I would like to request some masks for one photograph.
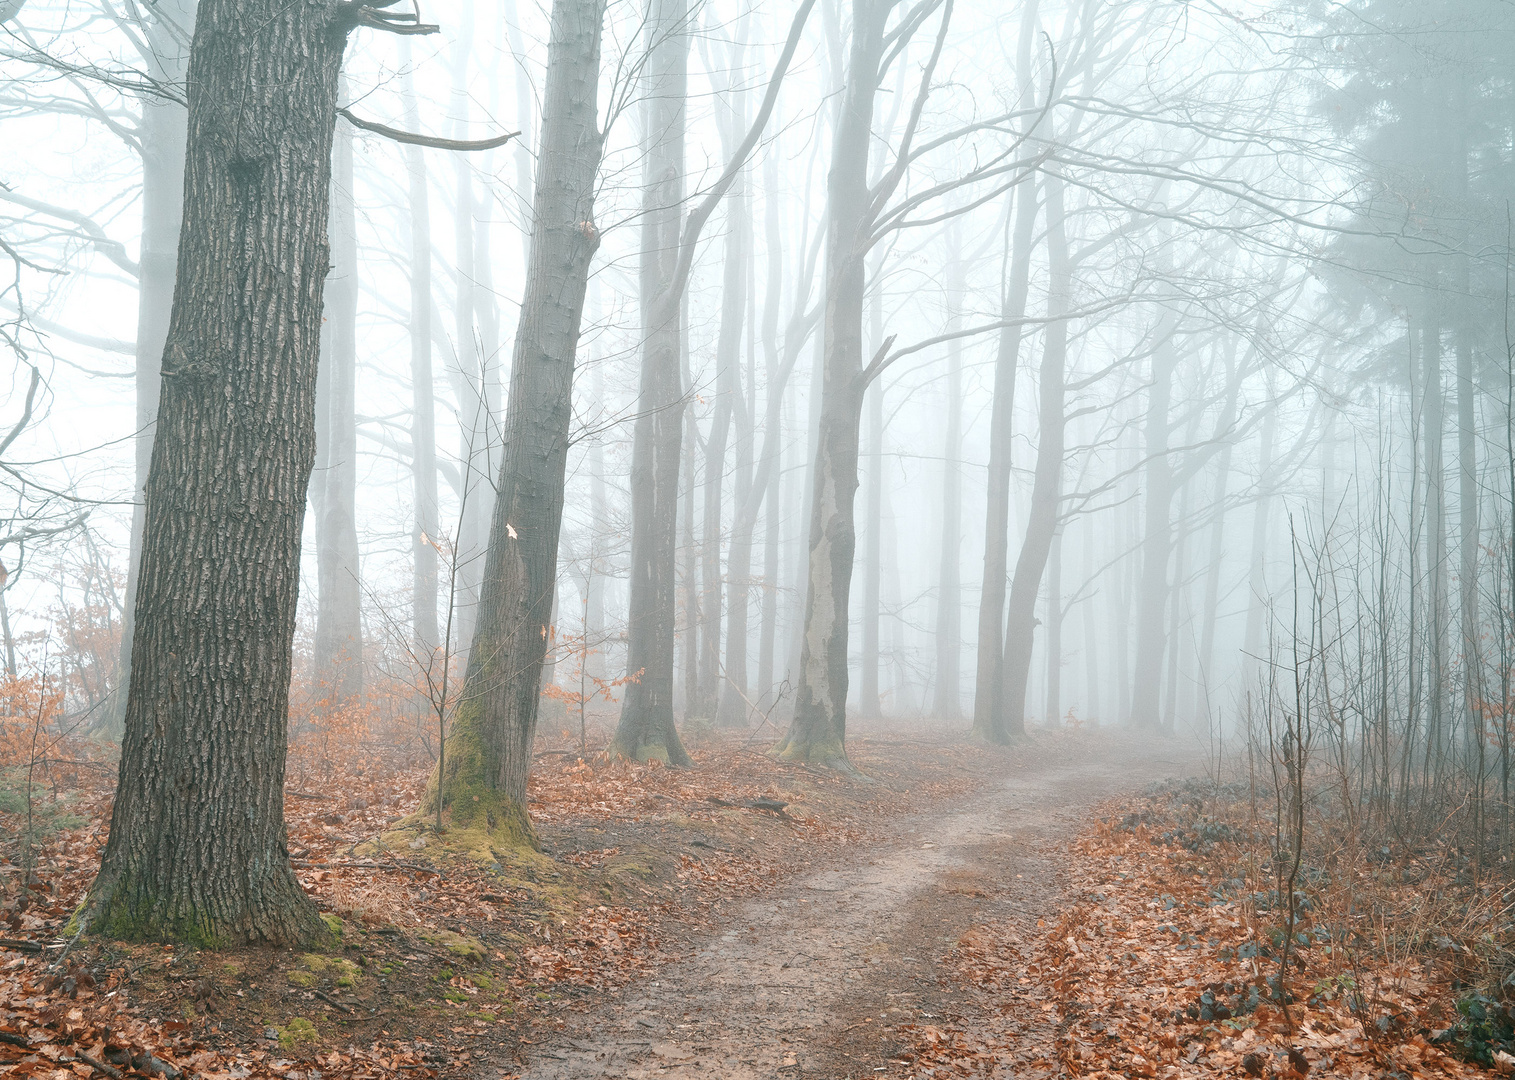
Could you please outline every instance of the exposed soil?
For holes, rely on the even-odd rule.
[[[1176,744],[1109,736],[1060,742],[1056,752],[1000,757],[1008,776],[892,823],[892,840],[847,853],[831,849],[830,866],[811,866],[774,889],[723,911],[711,929],[693,936],[688,955],[615,992],[567,1007],[554,1018],[540,1017],[522,1050],[523,1062],[501,1062],[494,1075],[542,1079],[716,1075],[724,1080],[782,1077],[865,1077],[891,1070],[889,1061],[909,1040],[902,1028],[947,1018],[970,1006],[938,961],[968,929],[988,921],[1035,920],[1056,913],[1060,900],[1059,850],[1087,821],[1086,811],[1106,798],[1160,779],[1193,773],[1202,767]]]

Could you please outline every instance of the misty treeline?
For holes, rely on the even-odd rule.
[[[1037,727],[1131,726],[1336,769],[1345,814],[1403,835],[1458,813],[1480,841],[1508,845],[1515,482],[1509,301],[1515,127],[1514,12],[1496,3],[1386,0],[1226,9],[1175,3],[905,1],[473,0],[434,12],[376,0],[329,0],[285,9],[252,0],[11,2],[3,14],[2,330],[13,360],[0,467],[7,496],[0,621],[9,676],[57,703],[49,725],[122,745],[121,793],[89,918],[122,935],[291,940],[317,931],[282,852],[280,797],[288,734],[353,716],[437,761],[424,816],[529,843],[524,799],[537,730],[631,758],[687,765],[690,732],[746,730],[781,757],[848,771],[847,719],[913,716],[1004,744]]]

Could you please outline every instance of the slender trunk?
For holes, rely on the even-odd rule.
[[[1046,585],[1046,614],[1045,725],[1054,729],[1061,727],[1062,605],[1062,564],[1063,530],[1059,529],[1054,536],[1049,554]]]
[[[1015,393],[1023,329],[1018,320],[1024,316],[1028,299],[1030,266],[1038,206],[1036,183],[1028,176],[1013,189],[1016,201],[1013,231],[1005,256],[1009,267],[1001,294],[1001,317],[1006,323],[998,335],[990,423],[983,576],[979,610],[972,738],[995,744],[1008,743],[1010,735],[1003,722],[1005,600],[1009,576],[1010,516]],[[1017,62],[1023,96],[1028,97],[1030,51],[1036,24],[1036,2],[1028,2],[1022,9],[1021,35]]]
[[[1102,673],[1099,662],[1098,651],[1099,630],[1096,606],[1094,602],[1097,591],[1091,596],[1086,596],[1082,606],[1082,619],[1084,634],[1084,671],[1088,701],[1086,712],[1086,722],[1097,727],[1101,716],[1102,697],[1101,692]],[[1095,571],[1096,526],[1094,516],[1089,514],[1085,517],[1084,538],[1084,577],[1087,589],[1092,582]]]
[[[209,1],[198,14],[191,51],[184,209],[172,310],[161,368],[161,399],[149,472],[129,690],[117,790],[107,846],[81,917],[95,931],[128,940],[295,944],[324,938],[327,931],[290,867],[283,810],[288,705],[303,519],[314,450],[314,390],[328,253],[327,220],[338,76],[348,27],[330,6],[299,5],[277,10]],[[228,114],[240,118],[235,132],[224,126]]]
[[[1145,524],[1141,550],[1141,573],[1136,624],[1136,648],[1130,724],[1140,729],[1153,730],[1161,727],[1160,704],[1164,655],[1166,651],[1165,608],[1170,594],[1168,570],[1172,555],[1172,526],[1173,466],[1169,457],[1170,405],[1176,358],[1171,332],[1157,343],[1152,359],[1148,406],[1144,427],[1146,465]]]
[[[322,487],[316,531],[318,601],[314,646],[315,678],[319,693],[334,705],[362,692],[363,659],[360,564],[356,529],[356,326],[358,275],[354,206],[352,125],[338,121],[334,143],[330,233],[332,270],[328,276],[324,321],[330,350],[323,355],[326,401],[317,400],[319,427],[324,420],[324,474],[313,479]]]
[[[943,456],[943,474],[940,559],[937,594],[936,629],[936,666],[934,714],[940,720],[955,721],[960,718],[961,598],[960,567],[961,529],[961,496],[959,462],[962,438],[962,370],[961,339],[955,339],[948,343],[946,434]],[[956,328],[966,287],[964,266],[957,246],[954,228],[952,260],[948,270],[949,327]]]
[[[1072,275],[1065,231],[1062,181],[1054,173],[1042,174],[1047,208],[1049,261],[1051,270],[1048,301],[1049,322],[1044,332],[1043,358],[1040,373],[1038,450],[1028,522],[1008,599],[999,729],[1012,738],[1023,737],[1027,685],[1034,643],[1035,609],[1042,576],[1057,526],[1060,508],[1065,428],[1065,377],[1067,322],[1057,317],[1066,312]]]
[[[572,379],[590,264],[599,242],[593,206],[603,140],[597,126],[597,94],[602,24],[606,0],[554,0],[533,203],[531,250],[511,364],[511,383],[504,421],[504,454],[496,489],[476,627],[463,686],[446,744],[446,772],[429,786],[423,818],[442,805],[454,826],[483,829],[503,843],[531,843],[525,800],[539,706],[541,672],[549,644],[572,409]]]
[[[412,586],[412,646],[419,663],[429,666],[436,650],[444,644],[439,639],[438,612],[438,561],[439,519],[436,454],[436,427],[431,335],[432,266],[429,187],[423,151],[419,146],[406,147],[410,218],[410,322],[412,413],[411,420],[412,476],[415,519],[411,537],[413,569]],[[401,37],[402,97],[407,129],[419,130],[419,113],[410,72],[410,38]]]
[[[1199,676],[1203,707],[1208,711],[1207,702],[1214,670],[1214,647],[1220,597],[1219,593],[1221,568],[1224,555],[1226,499],[1234,444],[1228,439],[1219,456],[1211,497],[1213,517],[1208,558],[1206,562],[1206,577],[1202,632],[1199,653]]]
[[[881,546],[884,452],[883,384],[877,380],[865,393],[868,428],[867,471],[867,495],[865,507],[863,576],[864,592],[861,631],[860,714],[864,717],[877,717],[881,712],[879,677],[880,657],[880,624]]]
[[[745,192],[740,180],[726,197],[727,224],[723,271],[721,315],[716,354],[717,377],[715,409],[705,449],[702,569],[702,668],[700,715],[715,718],[719,704],[727,703],[726,723],[740,722],[740,697],[722,693],[722,616],[723,580],[721,571],[723,488],[733,417],[739,411],[741,344],[746,302]]]
[[[1266,556],[1272,495],[1271,489],[1274,448],[1277,423],[1277,411],[1273,396],[1273,382],[1269,375],[1267,411],[1261,425],[1259,448],[1257,489],[1253,506],[1253,525],[1249,563],[1249,605],[1243,645],[1244,660],[1260,664],[1264,662],[1262,653],[1265,643],[1265,620],[1270,600],[1266,572]]]
[[[755,699],[760,703],[766,700],[775,685],[774,657],[777,634],[778,595],[782,517],[780,460],[783,433],[782,390],[776,385],[779,362],[778,325],[783,286],[782,233],[779,214],[778,149],[776,145],[764,160],[765,290],[761,336],[765,367],[765,407],[768,422],[763,451],[764,462],[771,452],[773,459],[768,464],[766,485],[759,477],[753,487],[764,486],[763,578],[760,611],[759,652]]]
[[[673,285],[683,219],[685,117],[689,36],[687,0],[650,0],[646,28],[648,93],[644,103],[645,171],[640,283],[645,334],[637,419],[633,431],[631,573],[628,673],[638,678],[627,686],[612,752],[636,760],[656,759],[685,766],[690,762],[673,724],[673,678],[678,500],[684,417],[682,370],[681,296],[663,302]],[[699,653],[687,650],[691,662]]]

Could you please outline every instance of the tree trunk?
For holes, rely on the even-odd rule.
[[[1063,530],[1059,528],[1053,538],[1048,560],[1046,588],[1046,614],[1045,725],[1053,729],[1061,727],[1062,605],[1062,560]]]
[[[130,667],[145,511],[144,492],[150,465],[159,398],[159,364],[167,334],[175,285],[176,257],[183,211],[187,114],[181,105],[153,95],[143,95],[139,139],[143,170],[142,193],[142,227],[138,280],[139,291],[135,363],[135,477],[117,692],[108,714],[108,730],[113,737],[119,737],[125,718],[127,674]],[[193,32],[195,6],[192,0],[169,0],[150,9],[153,16],[144,22],[151,76],[162,85],[182,86],[189,58],[180,36]]]
[[[845,752],[845,713],[849,676],[848,663],[849,599],[856,539],[854,516],[861,408],[864,389],[862,331],[869,201],[868,156],[884,25],[890,5],[880,0],[854,0],[848,75],[835,131],[828,187],[827,279],[821,411],[810,520],[804,625],[795,711],[787,733],[775,751],[779,757],[853,771]]]
[[[884,449],[882,381],[878,379],[865,391],[869,436],[864,536],[865,548],[863,563],[864,596],[861,635],[860,712],[863,717],[878,717],[882,711],[879,697],[881,549]]]
[[[184,214],[171,319],[162,361],[160,410],[149,472],[130,682],[118,786],[106,850],[83,915],[95,931],[130,940],[177,940],[217,946],[248,942],[298,944],[325,936],[324,926],[290,868],[282,809],[288,701],[303,519],[314,450],[314,393],[328,247],[326,232],[338,77],[350,16],[331,5],[297,5],[279,10],[207,0],[198,14],[191,51]]]
[[[1027,684],[1034,645],[1035,607],[1043,572],[1059,520],[1065,432],[1065,377],[1067,321],[1057,318],[1067,310],[1072,274],[1065,231],[1062,182],[1054,173],[1043,173],[1043,184],[1046,195],[1050,273],[1048,304],[1049,321],[1044,332],[1043,359],[1040,370],[1038,451],[1027,527],[1012,582],[1008,605],[1000,721],[997,727],[1013,739],[1023,737]]]
[[[422,148],[413,145],[406,147],[410,218],[410,325],[412,414],[411,418],[412,476],[415,519],[411,539],[413,565],[412,588],[412,647],[417,661],[428,668],[440,642],[438,622],[438,559],[439,521],[436,457],[436,430],[431,337],[432,262],[428,180]],[[411,73],[409,37],[401,38],[402,90],[405,118],[408,130],[421,130]]]
[[[764,160],[765,290],[761,338],[765,363],[765,409],[767,420],[761,462],[767,462],[771,452],[773,460],[753,485],[764,487],[763,581],[760,607],[759,652],[755,699],[763,703],[775,685],[774,659],[777,636],[777,617],[782,515],[780,459],[783,429],[782,390],[775,385],[779,362],[778,323],[783,290],[782,233],[779,213],[778,148],[776,144]]]
[[[717,377],[715,409],[705,447],[702,564],[702,669],[700,715],[716,718],[718,703],[731,695],[722,693],[722,666],[721,662],[723,578],[721,573],[722,523],[725,468],[733,417],[739,406],[742,332],[746,305],[746,257],[743,184],[737,182],[725,200],[727,220],[723,266],[722,303],[716,355]],[[735,719],[730,710],[738,704],[728,705],[727,724]]]
[[[1160,697],[1163,661],[1167,640],[1164,630],[1165,607],[1169,597],[1168,568],[1172,552],[1171,504],[1173,492],[1173,466],[1169,457],[1170,403],[1176,359],[1171,332],[1158,341],[1153,352],[1147,414],[1144,423],[1146,467],[1145,518],[1136,627],[1136,649],[1130,722],[1136,728],[1154,730],[1160,727]]]
[[[999,332],[994,373],[987,482],[984,567],[980,598],[972,739],[1002,746],[1011,737],[1004,723],[1003,678],[1006,588],[1009,580],[1009,526],[1015,393],[1023,329],[1018,320],[1024,316],[1029,292],[1029,275],[1038,205],[1035,182],[1029,176],[1012,189],[1017,200],[1012,238],[1006,256],[1010,264],[1006,281],[1002,284],[1001,317],[1007,324]],[[1030,53],[1036,22],[1036,2],[1024,5],[1017,64],[1023,96],[1028,97]]]
[[[631,569],[628,673],[638,678],[627,686],[611,752],[635,760],[658,759],[670,764],[687,765],[690,760],[675,731],[673,709],[673,677],[678,496],[684,417],[682,371],[681,295],[669,297],[681,248],[684,189],[685,114],[687,90],[688,0],[650,0],[646,34],[648,87],[643,131],[647,133],[640,282],[645,336],[637,418],[633,432]]]
[[[312,482],[321,488],[316,529],[318,602],[314,646],[316,690],[331,705],[361,693],[363,680],[362,599],[356,523],[356,326],[358,277],[353,180],[352,126],[340,119],[334,141],[330,234],[332,270],[328,276],[324,321],[329,350],[322,358],[326,401],[318,393],[318,430],[324,422],[324,467]]]
[[[961,505],[959,461],[962,438],[962,371],[961,338],[948,342],[946,433],[943,461],[941,544],[936,613],[936,671],[933,713],[940,720],[957,721],[960,717],[961,591],[960,577]],[[964,268],[955,227],[951,233],[952,254],[947,273],[947,288],[949,300],[949,328],[956,329],[966,287]]]
[[[445,745],[445,775],[433,779],[422,815],[434,812],[439,798],[454,827],[481,829],[504,842],[522,844],[532,840],[524,803],[539,707],[541,673],[549,643],[572,408],[572,379],[590,264],[600,240],[594,221],[594,197],[604,139],[596,127],[601,31],[606,0],[553,0],[532,220],[531,253],[512,357],[510,390],[504,423],[504,455],[496,489],[477,622],[462,691]]]
[[[1094,594],[1085,597],[1083,602],[1084,658],[1083,668],[1088,696],[1086,711],[1086,721],[1092,726],[1098,726],[1101,715],[1103,673],[1098,662],[1099,626],[1094,600],[1098,591],[1094,589]],[[1096,541],[1096,526],[1094,517],[1090,515],[1085,517],[1084,538],[1084,577],[1087,589],[1092,584],[1096,569],[1095,551]]]

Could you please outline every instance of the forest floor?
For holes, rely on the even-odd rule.
[[[1327,947],[1299,948],[1292,1019],[1270,1005],[1268,973],[1279,965],[1256,820],[1237,793],[1217,794],[1196,747],[1109,732],[1040,733],[1012,750],[971,746],[952,736],[897,729],[861,732],[849,749],[870,782],[771,760],[742,738],[707,735],[689,771],[585,759],[565,740],[542,748],[529,799],[543,851],[452,854],[426,823],[411,818],[428,770],[334,745],[297,745],[285,803],[296,871],[341,938],[317,952],[244,948],[215,953],[59,936],[92,877],[109,819],[111,767],[53,770],[48,793],[31,807],[34,846],[16,846],[26,808],[0,788],[0,931],[0,1073],[41,1076],[315,1080],[378,1077],[564,1080],[581,1077],[823,1078],[1070,1075],[1139,1076],[1443,1075],[1476,1071],[1432,1046],[1431,1027],[1452,1028],[1456,967],[1408,954],[1368,974]],[[1412,904],[1443,880],[1399,872]],[[1373,991],[1349,995],[1352,975]]]

